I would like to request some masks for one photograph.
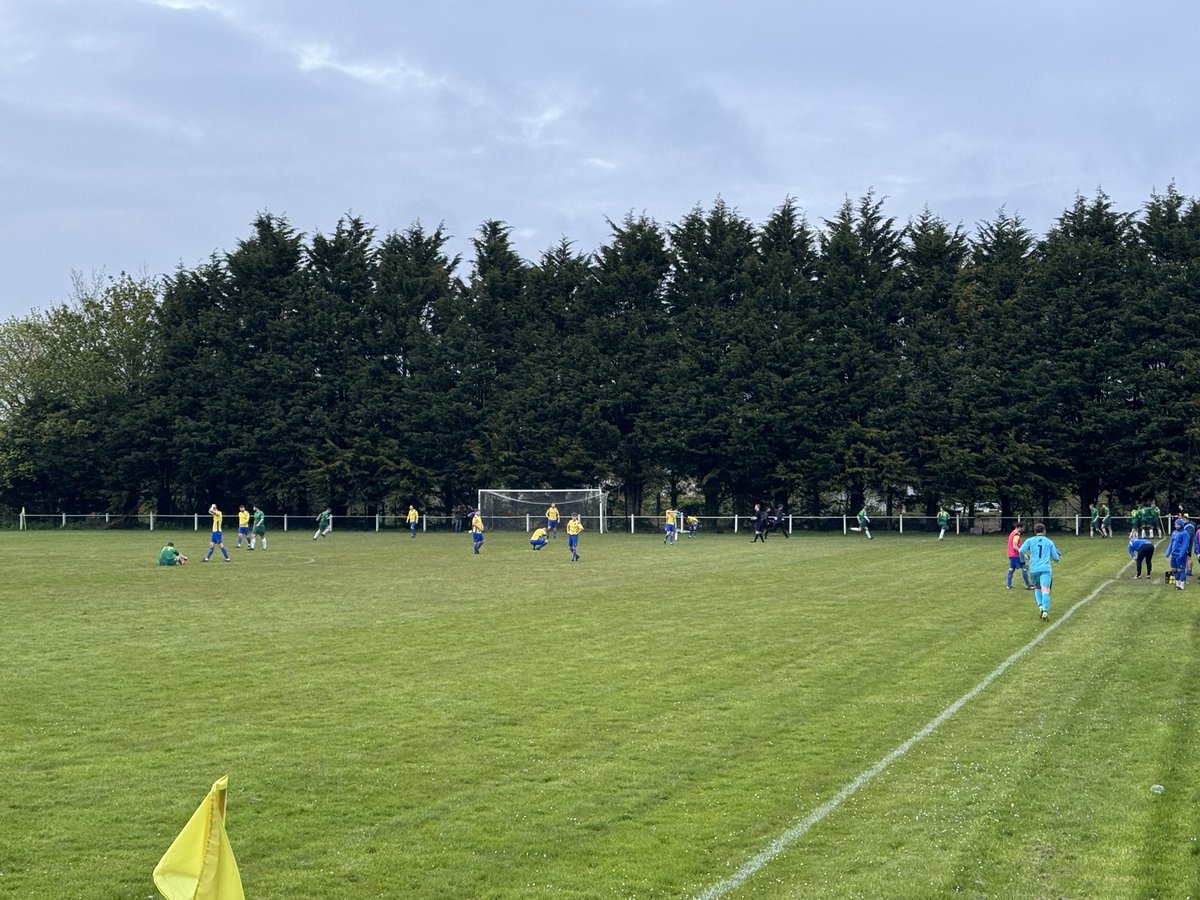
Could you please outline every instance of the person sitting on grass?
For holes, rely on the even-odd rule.
[[[544,527],[540,527],[533,532],[531,538],[530,543],[533,550],[541,550],[547,543],[547,529]]]
[[[187,557],[181,554],[175,546],[174,543],[169,541],[160,551],[159,562],[159,566],[184,566],[187,562]]]

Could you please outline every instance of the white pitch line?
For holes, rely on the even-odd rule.
[[[838,808],[850,797],[899,759],[993,683],[997,678],[1108,586],[1114,583],[1115,578],[1104,582],[1085,598],[1079,601],[1064,614],[1000,664],[977,685],[945,709],[921,729],[843,787],[830,799],[793,824],[765,848],[747,861],[728,878],[710,887],[696,896],[696,900],[716,900],[741,886],[777,856]],[[1131,562],[1120,571],[1130,568]]]

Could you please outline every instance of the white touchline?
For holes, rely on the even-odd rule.
[[[765,848],[746,862],[728,878],[710,887],[696,896],[696,900],[716,900],[742,885],[761,870],[768,863],[838,808],[859,789],[866,785],[983,691],[1011,666],[1071,617],[1075,611],[1087,604],[1115,580],[1110,578],[1099,586],[1089,595],[1075,604],[1064,614],[1000,664],[977,685],[949,706],[917,732],[843,787],[830,799],[793,824]],[[1122,568],[1121,573],[1130,567],[1132,561]]]

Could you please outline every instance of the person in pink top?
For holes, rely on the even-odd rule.
[[[1022,540],[1023,526],[1019,524],[1009,533],[1007,544],[1009,566],[1007,574],[1007,589],[1012,590],[1013,574],[1015,570],[1020,570],[1027,589],[1033,589],[1028,573],[1023,566],[1020,549]]]

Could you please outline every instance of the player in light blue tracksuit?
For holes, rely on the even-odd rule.
[[[1053,541],[1046,536],[1046,529],[1044,523],[1037,523],[1034,527],[1035,536],[1021,544],[1020,551],[1022,558],[1028,562],[1030,578],[1035,587],[1035,594],[1040,612],[1040,618],[1044,621],[1049,619],[1050,595],[1052,579],[1052,563],[1061,559],[1060,553]]]
[[[1190,546],[1190,537],[1184,526],[1185,522],[1181,518],[1175,520],[1170,542],[1165,552],[1169,560],[1171,568],[1174,569],[1175,587],[1183,591],[1187,576],[1187,559]]]

